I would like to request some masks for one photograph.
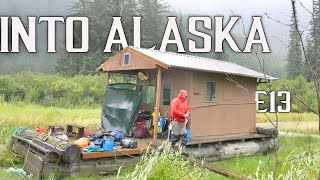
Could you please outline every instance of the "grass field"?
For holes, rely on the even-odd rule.
[[[308,112],[309,113],[297,113],[291,112],[293,113],[277,113],[279,121],[285,122],[290,121],[318,121],[318,117],[316,114]],[[276,114],[274,113],[257,113],[256,115],[256,119],[257,123],[259,123],[268,122],[269,120],[274,121],[276,120]]]
[[[284,161],[279,164],[278,168],[281,174],[282,173],[286,172],[290,166],[290,161],[287,160],[296,158],[294,156],[303,152],[313,152],[320,150],[319,144],[320,145],[320,138],[304,137],[284,137],[280,142],[279,161]],[[264,172],[269,172],[273,171],[274,165],[274,158],[273,154],[266,155],[260,154],[255,156],[247,157],[239,157],[232,159],[216,162],[215,164],[225,167],[231,170],[231,171],[247,175],[251,175],[255,173],[260,161],[262,162],[261,166]],[[320,156],[317,153],[316,156]]]
[[[278,118],[279,122],[278,127],[279,131],[287,131],[300,133],[309,134],[318,134],[319,132],[318,127],[319,129],[319,124],[318,117],[316,114],[312,113],[278,113]],[[268,128],[274,127],[274,124],[276,124],[276,117],[275,113],[257,113],[256,116],[257,126],[266,127],[270,127]]]
[[[46,127],[49,125],[60,125],[65,126],[65,124],[72,124],[85,126],[88,130],[99,129],[100,125],[101,108],[89,109],[78,109],[80,108],[72,109],[67,109],[55,107],[44,107],[37,105],[18,103],[10,104],[12,103],[0,103],[0,121],[3,120],[6,125],[10,128],[19,127],[17,126],[35,127],[39,125]]]
[[[13,130],[17,127],[25,127],[34,128],[39,125],[47,127],[49,125],[55,125],[76,124],[85,126],[90,130],[96,130],[100,128],[100,120],[101,110],[100,108],[88,109],[81,109],[77,108],[73,109],[68,109],[53,107],[44,107],[36,105],[17,103],[0,103],[0,140],[0,175],[1,173],[0,179],[13,179],[17,178],[16,176],[5,172],[5,169],[14,165],[18,167],[22,167],[22,161],[12,153],[6,149],[10,142],[10,137]],[[310,152],[319,151],[320,139],[308,137],[286,137],[280,141],[280,148],[279,159],[284,161],[283,163],[279,164],[279,171],[283,173],[287,171],[290,166],[286,161],[303,152]],[[265,172],[273,171],[274,159],[271,155],[264,155],[260,154],[252,157],[240,157],[213,163],[215,164],[229,169],[233,172],[236,172],[245,175],[252,175],[255,173],[261,159],[262,162],[261,169]],[[314,123],[313,126],[318,122],[315,115],[307,113],[300,114],[294,113],[284,113],[279,115],[279,120],[283,123],[287,123],[299,121]],[[108,176],[102,176],[94,175],[94,176],[75,178],[68,178],[69,180],[88,179],[111,179],[115,177],[114,175]],[[209,172],[208,179],[229,179],[213,173]],[[261,122],[265,122],[265,114],[257,114],[257,121]],[[132,168],[122,172],[120,176],[123,180],[128,173],[132,172]],[[272,114],[267,114],[268,116],[272,117]]]

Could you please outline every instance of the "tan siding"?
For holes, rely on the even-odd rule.
[[[256,88],[256,79],[252,78],[238,77],[232,77],[247,90],[242,89],[233,82],[226,80],[227,76],[220,74],[199,72],[193,74],[192,93],[191,115],[192,119],[191,126],[191,137],[197,137],[206,138],[214,136],[215,137],[221,137],[230,134],[240,134],[255,133],[255,105],[254,96]],[[216,86],[217,98],[216,102],[205,102],[206,89],[205,84],[208,81],[216,81]],[[250,92],[249,94],[246,90]]]

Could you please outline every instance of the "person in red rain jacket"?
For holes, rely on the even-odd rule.
[[[186,99],[187,97],[187,91],[185,90],[180,90],[178,97],[172,100],[171,105],[171,124],[172,122],[171,142],[173,146],[180,140],[181,141],[181,145],[184,146],[187,144],[186,124],[186,118],[188,118],[190,114],[190,110],[188,102]]]

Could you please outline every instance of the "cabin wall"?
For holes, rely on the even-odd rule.
[[[236,134],[242,134],[255,133],[256,129],[255,120],[255,102],[256,80],[255,78],[251,78],[235,76],[229,76],[238,82],[244,88],[241,88],[234,82],[227,80],[227,75],[202,72],[198,72],[193,74],[193,80],[191,84],[191,106],[191,138],[200,138],[221,137]],[[216,102],[206,102],[206,82],[211,81],[216,82]]]
[[[255,103],[256,79],[236,76],[229,76],[238,82],[244,88],[241,88],[234,82],[227,80],[227,76],[221,74],[201,72],[197,72],[175,68],[173,69],[163,70],[160,111],[161,115],[165,115],[168,119],[170,116],[170,105],[163,105],[163,87],[166,83],[170,85],[170,103],[178,94],[181,88],[188,91],[188,100],[191,110],[188,126],[191,130],[191,137],[205,139],[203,138],[220,137],[241,134],[255,133],[256,129],[255,118],[256,120]],[[216,81],[216,95],[217,97],[215,102],[206,102],[206,81]],[[149,76],[149,79],[147,83],[156,85],[157,71],[155,70],[139,70]],[[142,105],[141,107],[152,113],[154,105]]]
[[[161,94],[160,114],[162,115],[166,115],[166,118],[170,118],[170,105],[163,105],[163,90],[164,86],[169,86],[170,88],[170,102],[176,97],[181,89],[185,89],[189,92],[191,89],[191,83],[193,76],[193,72],[191,71],[180,69],[163,69],[162,83]],[[157,75],[156,77],[157,70],[140,70],[140,72],[142,72],[146,74],[149,78],[148,82],[143,82],[155,85],[156,85],[157,79]],[[152,113],[154,105],[142,105],[141,107]],[[189,102],[190,104],[190,99]]]
[[[200,139],[215,137],[213,138],[241,134],[256,133],[255,116],[256,116],[255,107],[255,102],[256,80],[257,79],[230,75],[230,77],[237,81],[244,88],[241,88],[234,82],[227,80],[227,76],[222,74],[202,72],[175,68],[170,68],[168,69],[163,69],[161,96],[160,113],[168,118],[170,117],[170,105],[163,105],[163,87],[169,84],[170,90],[170,103],[178,94],[181,88],[188,91],[188,100],[191,110],[188,126],[191,130],[191,138]],[[216,102],[206,102],[206,82],[211,81],[216,82]],[[149,78],[148,80],[139,82],[139,83],[156,85],[157,77],[157,69],[144,69],[139,71],[147,75]],[[155,105],[141,105],[141,107],[148,111],[152,112]]]
[[[193,72],[189,70],[174,68],[176,69],[170,69],[165,71],[164,74],[164,79],[163,84],[167,83],[168,84],[170,85],[170,102],[175,98],[177,97],[181,89],[183,89],[185,90],[189,93],[191,89],[191,84],[193,76]],[[168,112],[167,117],[171,116],[170,115],[170,106],[164,106],[163,108],[167,110]],[[189,98],[190,93],[189,95],[188,93],[188,97],[187,99],[190,104],[191,102],[191,100]]]
[[[205,138],[225,136],[233,134],[240,134],[255,133],[256,129],[255,124],[255,102],[256,78],[251,78],[229,75],[239,83],[238,85],[234,82],[226,80],[227,75],[214,73],[194,71],[187,69],[182,69],[169,67],[169,69],[163,69],[163,75],[162,79],[160,113],[168,118],[170,115],[170,105],[163,105],[163,86],[170,85],[170,101],[176,97],[181,89],[188,90],[188,99],[191,110],[191,116],[188,125],[191,130],[191,138]],[[150,78],[142,83],[156,85],[157,77],[157,70],[159,61],[142,54],[129,48],[118,53],[112,57],[102,65],[104,71],[118,72],[127,71],[140,71],[145,73]],[[216,96],[217,98],[215,102],[206,102],[206,81],[216,81]],[[130,53],[130,61],[128,65],[124,65],[124,54]],[[152,112],[155,105],[142,105],[146,110]],[[166,67],[166,65],[162,64],[161,67]],[[244,87],[239,88],[239,84]]]

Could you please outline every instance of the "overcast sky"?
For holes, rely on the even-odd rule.
[[[171,9],[184,14],[194,15],[215,16],[224,16],[227,22],[229,15],[240,15],[243,19],[248,33],[251,22],[253,16],[262,16],[265,30],[272,51],[278,51],[285,52],[286,48],[285,44],[288,42],[288,36],[289,28],[286,26],[269,19],[269,18],[263,14],[266,13],[271,17],[284,23],[289,23],[291,14],[291,0],[163,0],[168,2],[171,6]],[[68,14],[67,8],[68,9],[71,2],[77,0],[0,0],[0,15],[20,15],[24,20],[27,15],[46,15],[59,16]],[[295,0],[297,3],[299,20],[303,30],[310,20],[310,15],[300,4],[301,1],[305,7],[311,10],[312,0]],[[233,28],[233,32],[238,31],[242,33],[242,26],[239,24]]]
[[[272,20],[267,17],[264,13],[267,13],[270,17],[287,24],[290,20],[291,14],[291,0],[197,0],[199,1],[191,0],[171,0],[173,1],[168,1],[172,9],[179,12],[186,13],[191,15],[220,16],[224,16],[228,19],[228,16],[233,14],[240,15],[243,19],[247,27],[249,27],[251,20],[251,16],[262,16],[264,25],[265,31],[271,44],[273,50],[277,51],[278,50],[283,52],[285,49],[285,45],[282,43],[287,43],[288,39],[288,34],[289,28],[286,26]],[[298,14],[299,20],[301,24],[301,29],[305,29],[310,20],[310,14],[305,8],[312,10],[312,0],[296,0],[296,5],[298,9]],[[301,6],[300,1],[305,7]],[[241,27],[236,28],[239,30]]]
[[[171,6],[178,10],[187,11],[197,13],[211,14],[214,13],[221,13],[225,14],[227,10],[228,11],[232,10],[236,10],[244,14],[248,14],[250,15],[254,13],[260,14],[267,11],[281,12],[285,13],[291,9],[291,0],[197,0],[199,1],[191,0],[171,0],[173,1],[168,1]],[[300,0],[305,6],[310,7],[312,2],[311,0]],[[300,3],[296,0],[298,5]]]

